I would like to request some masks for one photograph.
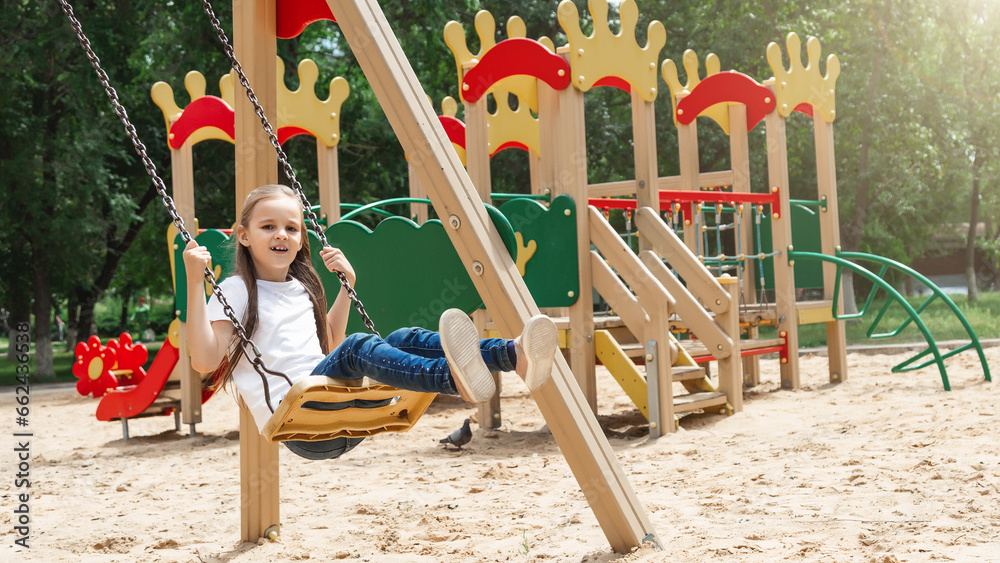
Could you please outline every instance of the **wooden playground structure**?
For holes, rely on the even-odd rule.
[[[619,553],[656,538],[655,531],[598,423],[595,359],[604,364],[646,417],[652,438],[675,430],[681,412],[741,412],[743,386],[759,382],[759,354],[779,353],[781,387],[798,389],[798,324],[825,323],[832,382],[847,380],[846,346],[840,280],[839,229],[833,135],[838,58],[829,55],[821,75],[819,41],[810,37],[804,65],[797,35],[787,37],[788,67],[774,42],[766,50],[775,76],[761,83],[736,71],[722,72],[717,58],[709,54],[702,78],[696,53],[683,54],[686,82],[681,84],[674,61],[659,59],[666,35],[660,22],[650,22],[645,47],[634,40],[638,11],[634,0],[620,3],[621,33],[610,32],[606,0],[590,1],[594,33],[583,34],[576,5],[563,0],[556,11],[569,44],[529,40],[518,17],[507,22],[509,39],[495,42],[493,15],[482,11],[475,20],[481,51],[470,53],[461,24],[452,21],[443,32],[455,59],[464,124],[456,119],[453,100],[441,116],[435,113],[376,0],[318,0],[289,6],[273,0],[234,3],[234,50],[281,142],[297,133],[316,136],[320,207],[329,229],[349,229],[341,219],[337,149],[342,121],[340,107],[350,92],[345,80],[334,78],[324,101],[313,94],[319,70],[311,60],[299,63],[300,88],[293,92],[284,85],[276,53],[277,37],[292,37],[314,21],[334,19],[362,67],[409,160],[411,198],[427,198],[441,221],[428,221],[427,204],[415,201],[410,210],[422,232],[446,238],[475,298],[468,308],[483,333],[513,337],[541,307],[558,321],[565,357],[557,357],[551,381],[532,395],[613,549]],[[209,138],[236,144],[236,215],[250,190],[279,180],[274,151],[251,103],[236,91],[231,73],[220,80],[220,97],[207,96],[204,76],[193,72],[184,81],[192,102],[178,107],[170,86],[158,82],[151,95],[164,113],[171,153],[173,197],[186,224],[195,225],[192,145]],[[279,515],[278,441],[355,435],[361,421],[331,423],[323,432],[271,425],[267,439],[259,434],[247,409],[240,408],[242,539],[252,541],[277,531]],[[591,184],[588,180],[584,99],[588,90],[604,86],[626,90],[631,100],[635,177],[631,180]],[[811,116],[814,129],[818,194],[811,203],[820,238],[797,254],[793,244],[794,203],[789,197],[785,121],[794,110]],[[528,150],[533,200],[511,201],[491,211],[490,156],[510,146]],[[679,143],[679,176],[659,176],[654,103],[661,92],[661,76],[669,88]],[[729,135],[731,166],[725,170],[701,171],[699,163],[697,118],[711,119]],[[201,420],[202,377],[181,360],[172,377],[180,380],[182,421],[192,426]],[[168,232],[178,305],[180,358],[187,358],[183,305],[187,289],[175,231]],[[768,172],[766,184],[750,178],[749,132],[762,122],[766,131]],[[820,300],[797,301],[796,258],[818,263]],[[613,209],[635,222],[638,252],[617,233],[607,218]],[[500,394],[479,409],[481,425],[500,427]],[[592,287],[615,313],[596,315]],[[517,96],[517,110],[499,102],[491,114],[487,100]],[[760,339],[756,329],[761,324],[775,327],[778,338]],[[761,301],[765,266],[770,273],[770,303]],[[224,233],[205,231],[212,250],[224,243]],[[760,245],[760,221],[769,224],[770,248]],[[220,251],[216,277],[229,269]],[[381,293],[362,291],[371,304]],[[406,430],[419,414],[394,429]],[[705,366],[716,363],[714,380]],[[943,357],[930,341],[936,362]]]

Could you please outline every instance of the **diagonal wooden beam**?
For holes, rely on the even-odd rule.
[[[501,334],[509,336],[519,333],[530,316],[538,313],[538,309],[485,211],[477,192],[454,150],[377,2],[373,0],[327,0],[344,36],[366,75],[387,117],[438,214],[449,227],[448,233]],[[562,356],[557,354],[552,380],[533,394],[538,406],[612,547],[617,552],[625,552],[647,540],[657,540],[652,525],[626,477],[571,371]]]

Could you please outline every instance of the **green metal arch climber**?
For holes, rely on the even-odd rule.
[[[875,339],[895,336],[912,323],[925,338],[929,348],[891,368],[893,373],[912,371],[934,364],[938,365],[945,391],[951,389],[943,360],[975,347],[982,364],[986,381],[991,381],[989,369],[977,335],[954,302],[931,281],[911,268],[891,259],[871,254],[852,252],[838,252],[836,257],[818,253],[788,250],[788,260],[811,260],[835,264],[837,269],[832,309],[837,320],[858,319],[867,313],[878,290],[883,290],[890,297],[880,309],[866,333],[869,338]],[[919,314],[936,299],[941,299],[961,322],[970,338],[968,344],[942,354]],[[860,275],[875,284],[864,303],[857,314],[837,315],[841,278],[841,274],[844,268]],[[884,278],[888,270],[898,271],[917,279],[931,290],[930,297],[914,309]],[[874,333],[892,303],[898,303],[910,317],[890,332]],[[878,274],[851,260],[878,263],[880,267]],[[933,356],[916,366],[912,364],[929,355]]]

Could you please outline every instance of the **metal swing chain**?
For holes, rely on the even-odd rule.
[[[116,91],[111,85],[108,77],[73,11],[72,7],[67,0],[58,0],[80,42],[106,93],[142,161],[147,173],[151,178],[155,188],[172,219],[174,225],[185,242],[190,242],[192,238],[177,210],[173,200],[166,191],[165,184],[158,175],[155,165],[146,153],[146,148],[140,139],[124,108],[120,102]],[[240,351],[245,355],[259,375],[266,380],[266,373],[284,378],[291,385],[291,381],[285,374],[268,369],[263,363],[259,349],[247,334],[245,329],[226,299],[211,270],[205,268],[204,275],[223,307],[224,312],[232,324],[240,342]],[[268,406],[271,406],[269,389],[266,384],[264,388]]]
[[[279,142],[272,126],[266,116],[249,82],[221,24],[214,11],[209,0],[202,0],[203,7],[209,18],[211,24],[223,46],[225,53],[238,77],[240,83],[244,88],[247,98],[251,102],[264,130],[267,134],[270,143],[277,153],[277,157],[292,187],[298,195],[309,223],[324,247],[329,246],[324,231],[318,223],[318,219],[299,182],[289,162],[286,154]],[[336,275],[363,321],[367,329],[372,333],[381,336],[375,328],[373,322],[368,315],[356,292],[343,272],[335,271]]]

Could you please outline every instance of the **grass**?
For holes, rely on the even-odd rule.
[[[1000,337],[1000,292],[981,293],[979,302],[970,304],[964,295],[949,296],[965,317],[980,340]],[[896,336],[881,338],[869,338],[868,332],[885,301],[881,300],[872,303],[863,318],[846,322],[847,345],[918,343],[925,343],[925,338],[915,324],[911,323]],[[958,318],[941,298],[936,298],[919,314],[935,343],[952,340],[969,341],[968,333]],[[901,305],[893,302],[875,328],[873,334],[891,333],[910,317]],[[826,345],[826,324],[811,324],[799,326],[799,344],[801,348],[822,347]],[[907,298],[907,302],[915,309],[919,307],[927,300],[928,295]],[[864,302],[859,302],[857,306],[862,307]]]

